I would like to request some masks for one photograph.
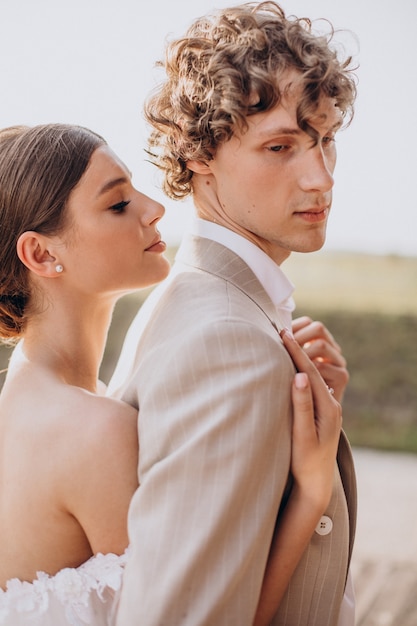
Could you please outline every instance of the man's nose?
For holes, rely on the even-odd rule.
[[[331,157],[327,155],[320,144],[318,144],[306,150],[304,157],[304,165],[300,177],[300,184],[304,191],[317,191],[323,193],[331,190],[334,184],[333,172],[336,160],[336,157],[332,155]]]

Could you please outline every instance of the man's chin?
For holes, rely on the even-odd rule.
[[[318,251],[323,248],[325,242],[325,238],[322,238],[324,239],[313,241],[315,242],[302,242],[296,247],[294,247],[293,252],[306,253],[310,253]]]

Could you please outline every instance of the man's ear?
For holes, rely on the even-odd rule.
[[[210,165],[201,161],[194,160],[191,160],[187,161],[187,168],[195,173],[206,175],[211,173],[211,170]]]
[[[55,269],[57,261],[56,257],[50,252],[50,240],[45,236],[33,231],[26,231],[19,236],[16,248],[18,256],[22,263],[30,270],[39,276],[48,277],[55,277],[59,275]]]

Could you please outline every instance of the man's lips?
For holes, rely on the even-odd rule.
[[[327,219],[329,211],[329,207],[324,207],[322,208],[308,209],[304,211],[296,211],[296,215],[300,216],[304,220],[310,223],[316,223],[321,222]]]

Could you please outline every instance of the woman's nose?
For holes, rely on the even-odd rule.
[[[165,209],[163,205],[149,197],[144,194],[140,194],[141,196],[141,209],[140,214],[141,222],[146,226],[156,223],[162,218],[165,213]]]

